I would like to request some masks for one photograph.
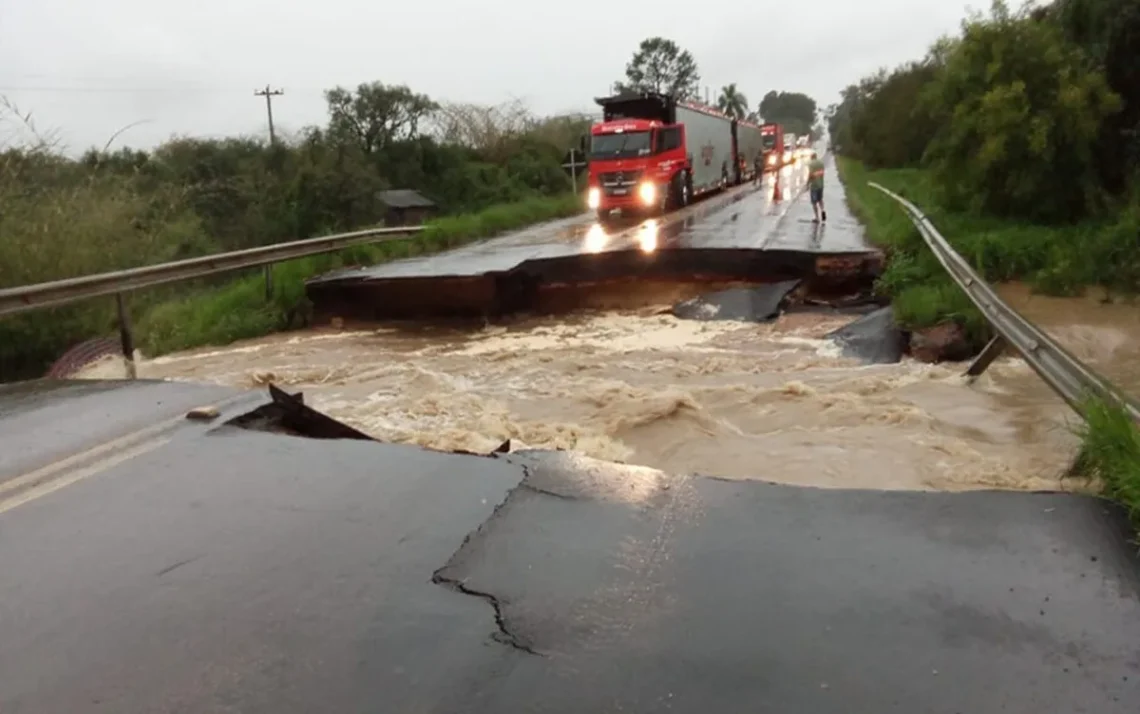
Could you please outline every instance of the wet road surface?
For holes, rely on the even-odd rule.
[[[0,495],[6,482],[69,457],[132,435],[144,429],[157,427],[173,418],[180,418],[187,410],[235,394],[231,389],[174,383],[134,382],[51,381],[0,385]]]
[[[805,192],[806,165],[791,165],[759,185],[740,186],[685,209],[617,229],[582,219],[568,219],[430,257],[338,271],[306,281],[306,294],[315,306],[317,321],[350,320],[472,318],[531,312],[564,312],[598,295],[605,288],[619,284],[740,282],[759,283],[801,279],[826,281],[831,289],[850,292],[867,287],[882,268],[881,256],[862,240],[862,231],[846,213],[836,169],[829,161],[828,172],[835,187],[831,199],[838,225],[824,226],[811,224],[812,211]]]
[[[859,227],[837,226],[829,239],[826,229],[812,228],[810,203],[800,199],[806,185],[806,164],[801,163],[781,170],[778,181],[769,175],[761,185],[746,184],[656,219],[605,227],[589,217],[569,218],[428,257],[401,260],[376,266],[344,269],[311,280],[314,284],[348,279],[371,280],[440,276],[471,276],[510,270],[527,262],[626,250],[705,249],[777,249],[813,252],[864,252],[871,249],[859,239]],[[830,202],[843,203],[842,190],[833,161],[827,161]]]
[[[1119,516],[1098,500],[1071,494],[855,492],[683,476],[563,454],[529,452],[496,458],[458,456],[371,442],[314,440],[184,422],[165,444],[0,515],[0,711],[10,714],[69,712],[440,712],[856,712],[1135,712],[1140,690],[1140,582]]]

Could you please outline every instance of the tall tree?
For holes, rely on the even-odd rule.
[[[617,83],[620,92],[629,93],[656,92],[670,94],[680,99],[694,100],[699,97],[699,73],[697,64],[690,52],[681,49],[674,41],[661,37],[651,37],[642,41],[625,69],[626,81]]]
[[[415,93],[405,85],[385,85],[381,82],[361,83],[354,92],[339,86],[325,92],[329,115],[328,135],[336,140],[353,142],[367,155],[379,151],[394,141],[405,140],[419,136],[419,124],[439,107],[426,95]]]
[[[768,92],[761,101],[759,107],[759,113],[765,122],[782,124],[787,131],[799,135],[808,135],[818,120],[818,110],[815,100],[802,93],[788,92],[778,92],[774,90]]]
[[[748,111],[748,101],[745,95],[738,90],[736,83],[731,83],[722,88],[717,103],[719,109],[729,115],[738,118],[744,118]]]

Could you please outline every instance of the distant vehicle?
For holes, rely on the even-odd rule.
[[[764,171],[771,171],[777,170],[785,164],[785,138],[782,125],[773,123],[767,123],[761,126]]]
[[[582,146],[589,158],[587,204],[603,220],[613,212],[656,213],[685,206],[694,198],[740,183],[748,177],[763,144],[762,129],[756,125],[735,119],[714,108],[699,104],[680,101],[668,95],[647,93],[641,95],[601,98],[596,100],[603,109],[603,120],[592,127],[588,146]]]

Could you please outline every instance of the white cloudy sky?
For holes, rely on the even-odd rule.
[[[324,121],[323,88],[375,80],[406,84],[437,99],[493,103],[519,97],[540,112],[592,109],[592,100],[619,78],[638,41],[654,34],[671,38],[696,55],[704,83],[714,87],[736,81],[754,105],[768,89],[804,91],[824,105],[836,100],[840,88],[875,68],[919,57],[932,40],[955,29],[966,12],[966,0],[816,0],[808,3],[771,0],[742,0],[737,3],[695,3],[685,0],[656,0],[650,3],[589,0],[545,5],[524,0],[177,0],[0,0],[0,95],[35,117],[38,127],[57,130],[71,152],[100,144],[126,125],[142,122],[123,133],[118,142],[147,147],[174,134],[214,135],[265,132],[264,101],[253,97],[253,89],[269,83],[286,91],[274,104],[277,125],[285,131]]]

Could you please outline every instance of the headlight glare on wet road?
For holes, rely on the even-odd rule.
[[[605,247],[608,241],[608,237],[604,229],[601,225],[594,223],[588,230],[585,239],[585,248],[588,253],[598,253]]]
[[[657,248],[658,230],[659,226],[656,220],[650,219],[641,226],[638,233],[637,240],[643,252],[652,252]]]
[[[592,210],[596,210],[600,205],[600,189],[591,187],[588,191],[587,196],[587,205]]]

